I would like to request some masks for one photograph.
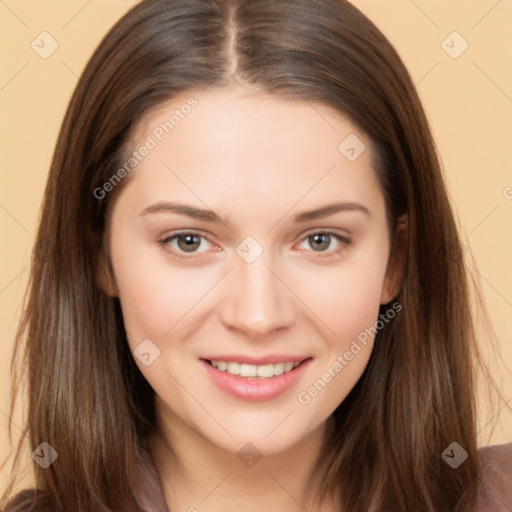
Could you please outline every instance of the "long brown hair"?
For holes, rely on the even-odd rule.
[[[13,358],[11,415],[15,404],[16,388],[28,372],[28,413],[25,430],[32,449],[47,441],[58,453],[58,459],[46,469],[34,464],[36,492],[26,492],[6,507],[6,511],[36,510],[135,511],[136,456],[155,424],[154,392],[136,366],[127,343],[119,301],[106,295],[98,284],[97,269],[104,254],[106,217],[124,182],[100,200],[94,194],[126,160],[131,134],[140,116],[181,92],[200,87],[246,84],[269,94],[324,104],[347,116],[373,143],[376,171],[382,184],[392,229],[403,212],[409,215],[408,253],[403,285],[396,299],[404,308],[395,320],[380,330],[368,366],[352,391],[334,412],[335,426],[327,437],[314,474],[322,489],[343,511],[468,511],[480,473],[476,440],[475,376],[480,363],[470,299],[470,281],[430,129],[413,82],[394,48],[370,20],[345,0],[146,0],[131,9],[106,35],[83,71],[66,113],[56,146],[42,206],[31,274]],[[440,455],[454,440],[466,450],[469,458],[454,471]],[[22,439],[15,454],[15,468],[21,459]],[[5,507],[12,484],[0,504]]]

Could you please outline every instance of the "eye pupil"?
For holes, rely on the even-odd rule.
[[[319,243],[320,244],[315,246],[320,249],[325,249],[329,247],[330,238],[330,234],[322,234],[316,233],[318,234],[315,234],[310,237],[314,240],[315,244]]]
[[[193,250],[197,249],[200,244],[200,237],[190,234],[185,235],[178,236],[178,244],[180,247],[180,249],[184,249],[187,252],[193,252]],[[180,243],[184,240],[184,244]]]

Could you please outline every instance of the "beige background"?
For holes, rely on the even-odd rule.
[[[510,148],[512,141],[512,0],[354,0],[355,4],[375,22],[394,44],[408,67],[426,108],[442,158],[450,191],[469,244],[476,256],[486,298],[508,367],[512,368],[512,227],[512,159]],[[44,0],[0,0],[0,46],[2,50],[0,77],[1,148],[0,229],[0,310],[3,314],[0,329],[0,457],[8,450],[5,434],[8,422],[9,365],[15,328],[28,275],[28,266],[40,204],[53,148],[65,108],[85,63],[106,31],[135,2],[130,0]],[[501,406],[481,413],[479,439],[482,444],[512,441],[512,414]],[[30,47],[33,41],[41,46],[41,37],[45,37],[45,49],[51,48],[48,36],[38,36],[46,31],[58,42],[58,49],[44,60]],[[512,380],[505,376],[501,385],[505,397],[512,406]],[[493,416],[501,421],[490,439],[486,435]],[[469,45],[466,51],[456,58],[465,45]]]

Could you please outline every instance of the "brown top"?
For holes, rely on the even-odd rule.
[[[139,464],[137,471],[139,475],[138,479],[139,489],[136,493],[137,502],[141,512],[170,512],[166,504],[160,480],[154,462],[153,458],[149,450],[142,448],[139,452]]]
[[[473,512],[512,512],[512,443],[494,445],[481,448],[479,453],[482,461],[482,478],[476,506]],[[139,469],[141,490],[136,499],[142,512],[169,512],[164,496],[160,480],[152,457],[149,451],[141,451]]]
[[[511,443],[495,445],[485,447],[480,450],[480,455],[482,462],[482,479],[480,483],[480,489],[476,505],[474,512],[512,512],[512,441]]]

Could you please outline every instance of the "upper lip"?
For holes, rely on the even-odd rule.
[[[213,361],[236,362],[244,364],[257,365],[275,364],[280,363],[295,362],[299,363],[311,357],[309,356],[286,355],[276,354],[275,355],[271,355],[256,357],[245,355],[223,355],[202,357],[202,359],[209,361]]]

